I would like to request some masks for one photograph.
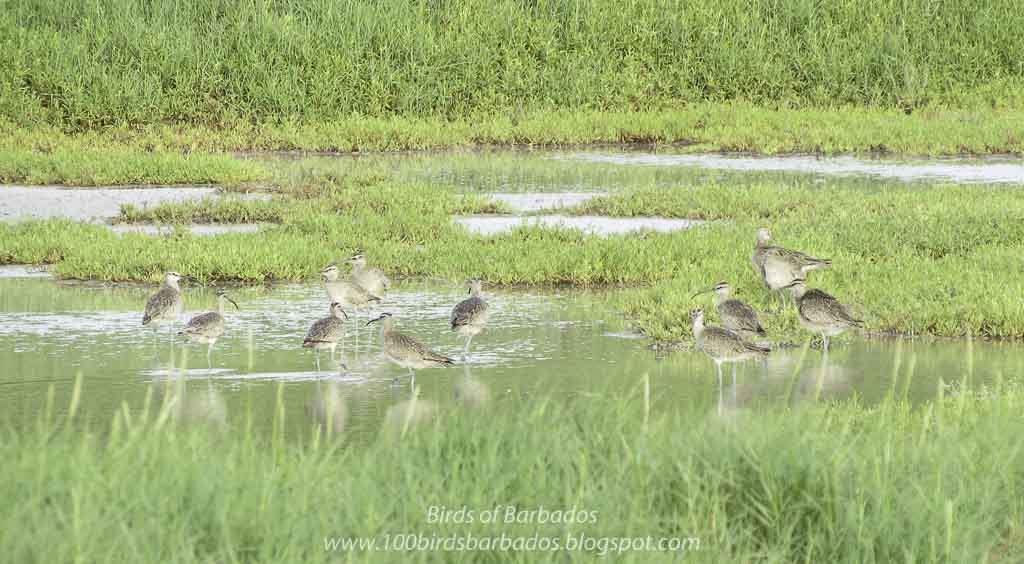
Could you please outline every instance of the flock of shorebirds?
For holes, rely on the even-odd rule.
[[[809,272],[830,267],[831,261],[771,244],[771,230],[762,227],[758,232],[752,258],[753,268],[771,291],[779,293],[783,308],[787,305],[786,294],[791,292],[801,325],[808,330],[822,336],[824,350],[827,354],[830,337],[864,326],[835,298],[822,290],[806,288],[806,276]],[[381,270],[369,267],[361,250],[345,261],[352,269],[345,279],[336,263],[322,268],[321,275],[330,304],[328,315],[313,322],[303,341],[303,347],[316,350],[316,368],[320,370],[319,350],[329,349],[333,361],[336,348],[345,335],[345,324],[350,318],[345,309],[369,311],[371,305],[382,301],[391,287],[391,281]],[[722,363],[732,363],[734,380],[736,363],[764,357],[771,351],[770,346],[755,340],[767,336],[756,311],[749,305],[731,296],[728,282],[721,282],[695,296],[712,291],[717,294],[716,307],[722,326],[706,325],[702,308],[691,311],[692,328],[697,348],[714,361],[721,387]],[[365,321],[365,326],[380,322],[380,337],[383,353],[392,362],[408,370],[410,377],[415,378],[416,369],[455,364],[451,358],[434,352],[414,337],[396,330],[390,312]],[[449,323],[450,329],[465,339],[464,356],[468,355],[472,338],[484,330],[489,316],[489,307],[482,295],[482,281],[471,280],[466,283],[470,296],[453,307]],[[179,281],[187,277],[175,272],[168,272],[159,291],[147,300],[142,325],[175,323],[183,311],[183,300]],[[194,342],[207,344],[207,359],[209,365],[214,344],[224,333],[226,303],[239,307],[223,289],[218,295],[218,310],[195,315],[177,334]]]
[[[381,302],[391,286],[390,280],[380,269],[368,268],[364,254],[360,251],[345,261],[352,267],[348,279],[342,278],[338,264],[331,263],[320,271],[329,301],[328,315],[312,322],[301,345],[316,352],[316,368],[320,370],[320,350],[329,349],[333,361],[337,345],[344,339],[346,323],[350,318],[345,308],[353,310],[368,310],[371,304]],[[386,312],[366,321],[365,326],[380,322],[380,335],[383,352],[390,361],[408,370],[410,377],[415,378],[415,370],[453,364],[455,360],[431,350],[417,339],[394,328],[391,314]],[[489,305],[482,295],[482,280],[468,280],[467,285],[469,296],[454,306],[449,321],[450,329],[465,339],[464,356],[468,355],[471,340],[485,328],[490,312]],[[164,281],[159,290],[147,300],[142,321],[143,326],[176,323],[183,310],[184,303],[179,282],[183,279],[194,279],[172,271],[166,273]],[[207,365],[212,367],[211,355],[214,345],[225,332],[225,310],[227,302],[239,307],[224,289],[217,291],[218,303],[217,310],[193,316],[177,334],[193,342],[207,345]]]

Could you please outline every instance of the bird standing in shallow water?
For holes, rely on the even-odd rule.
[[[714,287],[695,294],[691,299],[701,294],[712,292],[716,292],[716,307],[723,327],[745,339],[762,338],[768,335],[760,323],[757,313],[751,306],[740,300],[730,297],[731,287],[727,282],[722,281],[717,283]]]
[[[186,277],[179,273],[170,271],[165,274],[164,280],[158,291],[147,300],[142,321],[142,326],[175,323],[183,311],[183,302],[181,289],[178,282]],[[173,332],[170,335],[173,343]]]
[[[696,348],[712,359],[716,366],[719,383],[720,396],[719,401],[719,412],[721,412],[722,400],[722,363],[733,363],[733,390],[735,395],[736,375],[736,363],[755,358],[767,356],[771,348],[748,342],[735,333],[724,328],[713,326],[704,326],[704,312],[700,307],[691,311],[692,329],[696,342]]]
[[[380,334],[384,353],[392,362],[404,368],[408,368],[412,383],[415,385],[415,370],[432,367],[450,365],[455,364],[452,359],[429,350],[421,343],[412,337],[399,332],[393,329],[392,314],[383,312],[380,316],[367,322],[367,326],[376,322],[381,322]]]
[[[237,303],[227,295],[226,290],[220,289],[217,293],[217,311],[211,311],[194,316],[178,334],[187,338],[193,342],[208,344],[207,358],[208,362],[208,368],[212,369],[212,349],[217,340],[223,335],[225,328],[225,312],[226,302],[230,302],[239,310]]]
[[[332,303],[337,302],[344,306],[352,307],[354,310],[365,309],[368,313],[369,303],[382,301],[380,297],[374,295],[361,286],[349,280],[340,280],[340,273],[336,264],[332,263],[324,268],[321,273],[328,296]],[[358,346],[359,325],[357,321],[356,326],[356,343]]]
[[[389,278],[379,269],[373,268],[367,268],[367,262],[362,250],[359,250],[351,257],[346,262],[351,265],[352,269],[351,274],[351,280],[356,284],[366,290],[369,294],[382,298],[390,288],[391,282]]]
[[[850,329],[858,329],[863,327],[863,321],[854,318],[845,306],[832,296],[821,290],[806,288],[806,279],[798,278],[787,287],[793,292],[800,322],[809,331],[822,335],[824,353],[828,352],[830,337],[838,335]]]
[[[470,297],[457,304],[453,309],[450,320],[450,328],[466,339],[463,355],[464,362],[468,354],[471,340],[484,329],[489,317],[489,305],[482,297],[482,281],[477,279],[467,281]]]
[[[320,365],[319,350],[325,348],[329,348],[331,352],[331,360],[333,360],[338,340],[344,337],[344,321],[348,319],[347,313],[342,308],[340,302],[331,302],[328,316],[317,320],[311,325],[303,342],[303,348],[313,348],[316,353],[316,363],[317,371],[320,372]]]
[[[783,290],[797,278],[804,278],[807,273],[814,270],[831,268],[831,261],[827,259],[820,259],[801,252],[771,245],[771,231],[765,227],[758,230],[757,240],[752,256],[752,262],[755,270],[772,292],[779,292],[783,308],[785,304],[785,294]]]

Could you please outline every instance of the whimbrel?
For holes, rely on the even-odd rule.
[[[827,259],[820,259],[801,252],[776,246],[770,244],[772,235],[768,228],[758,229],[757,240],[752,256],[752,262],[755,270],[762,278],[771,291],[779,292],[784,307],[785,305],[785,293],[781,291],[798,278],[803,278],[810,271],[831,267],[831,261]]]
[[[724,328],[713,326],[705,326],[703,309],[698,308],[691,311],[692,328],[696,343],[696,347],[714,361],[718,375],[720,396],[719,401],[719,411],[721,411],[722,399],[722,374],[721,363],[732,363],[733,387],[735,391],[736,373],[736,363],[759,357],[764,357],[770,352],[770,348],[746,341],[737,334]]]
[[[756,337],[766,337],[767,333],[762,326],[756,312],[751,306],[740,300],[730,297],[731,287],[727,282],[722,281],[717,283],[714,287],[694,295],[691,299],[703,293],[716,292],[716,306],[722,325],[727,329],[746,339],[752,339]]]
[[[788,287],[793,292],[801,324],[809,331],[823,335],[823,352],[828,353],[829,341],[830,337],[838,335],[850,329],[857,329],[863,327],[863,321],[854,318],[843,304],[834,297],[819,289],[808,289],[804,278],[797,278]]]
[[[219,289],[217,293],[217,310],[204,313],[192,317],[185,327],[177,333],[181,336],[184,336],[193,342],[208,344],[207,358],[208,362],[208,368],[212,368],[211,356],[213,347],[217,340],[223,335],[225,328],[225,312],[226,302],[230,302],[238,309],[237,303],[229,297],[224,289]]]
[[[477,279],[467,281],[470,297],[459,302],[453,309],[450,320],[450,328],[466,339],[463,355],[464,362],[468,353],[471,340],[484,329],[489,317],[489,305],[482,297],[482,281]]]
[[[332,263],[320,271],[330,300],[357,310],[363,309],[369,312],[369,303],[382,301],[380,297],[369,292],[361,286],[349,280],[340,279],[340,273],[336,264]],[[359,326],[357,322],[356,327],[357,344],[358,344]]]
[[[181,289],[178,282],[186,277],[177,272],[170,271],[165,274],[165,278],[159,290],[147,300],[142,321],[142,326],[164,324],[176,322],[183,310],[183,302]],[[171,338],[173,344],[173,332]]]
[[[367,322],[367,326],[376,322],[381,322],[380,334],[384,353],[392,362],[407,369],[414,385],[415,382],[415,370],[426,368],[455,364],[452,359],[431,351],[414,338],[394,330],[391,313],[382,313],[381,315]]]
[[[379,269],[373,268],[367,268],[367,262],[362,250],[359,250],[351,257],[346,262],[351,265],[352,269],[351,274],[351,280],[357,285],[363,288],[371,295],[379,297],[383,297],[390,288],[391,282],[389,278]]]
[[[319,350],[325,348],[329,348],[331,352],[331,359],[333,360],[338,340],[344,337],[344,321],[348,319],[347,313],[342,309],[342,305],[336,301],[331,303],[328,316],[317,320],[311,325],[303,342],[303,348],[313,348],[316,353],[316,363],[317,371],[320,372],[320,365]]]

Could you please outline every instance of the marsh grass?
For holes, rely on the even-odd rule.
[[[452,221],[451,216],[504,211],[482,197],[431,184],[391,180],[374,162],[365,167],[344,163],[325,167],[274,172],[274,195],[268,200],[168,204],[144,211],[125,208],[123,221],[194,222],[267,222],[257,234],[229,234],[201,238],[182,231],[166,237],[112,233],[102,227],[58,221],[0,225],[0,263],[50,263],[61,277],[119,281],[156,280],[169,268],[189,273],[206,282],[231,281],[250,282],[315,280],[322,265],[346,256],[357,248],[372,249],[373,261],[397,277],[424,276],[456,280],[478,276],[495,285],[559,285],[620,287],[610,298],[647,336],[666,342],[689,337],[688,311],[711,298],[690,298],[718,280],[729,280],[740,297],[766,313],[778,307],[749,266],[755,231],[764,224],[772,227],[780,244],[834,260],[833,269],[811,275],[810,284],[832,293],[866,321],[869,333],[882,334],[1024,338],[1024,312],[1018,303],[1024,288],[1018,280],[1024,236],[1024,208],[1015,187],[884,184],[865,189],[850,183],[764,182],[730,185],[708,182],[623,190],[588,202],[569,212],[620,216],[655,215],[710,220],[698,228],[670,234],[643,233],[603,238],[573,230],[525,227],[493,236],[474,236]],[[802,342],[804,336],[793,311],[764,314],[764,324],[777,342]]]
[[[790,409],[756,408],[722,418],[668,404],[657,391],[665,382],[643,378],[629,395],[613,395],[597,390],[570,398],[537,397],[493,401],[485,411],[457,405],[430,410],[430,416],[387,419],[379,437],[359,444],[317,425],[295,437],[280,434],[288,414],[281,405],[267,413],[239,413],[224,426],[193,425],[175,417],[174,395],[149,393],[143,410],[119,409],[108,424],[87,425],[75,420],[79,395],[74,392],[67,410],[48,401],[36,420],[4,429],[0,461],[7,479],[0,483],[0,537],[11,562],[125,559],[135,561],[395,561],[444,561],[453,556],[445,553],[345,553],[324,551],[324,536],[373,537],[397,533],[499,535],[678,536],[699,538],[701,549],[684,554],[686,561],[843,562],[1015,562],[1021,558],[1021,480],[1024,394],[1011,384],[983,390],[960,389],[912,409],[903,399],[895,378],[891,395],[879,405],[867,408],[855,401]],[[539,524],[427,523],[426,515],[431,505],[479,510],[500,506],[597,511],[596,524]],[[591,553],[479,553],[474,557],[494,561],[564,561],[566,557],[597,557]],[[679,561],[680,554],[637,553],[610,556],[619,562]],[[253,417],[274,418],[273,431],[265,434],[252,431]]]

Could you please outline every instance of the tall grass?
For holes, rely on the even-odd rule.
[[[550,562],[597,556],[597,551],[455,554],[440,552],[325,552],[324,537],[381,538],[386,534],[552,536],[641,536],[698,538],[700,549],[683,554],[636,552],[612,555],[613,561],[662,562],[1016,562],[1022,557],[1023,394],[1015,388],[945,397],[912,410],[897,394],[872,409],[849,403],[788,410],[756,409],[723,419],[663,403],[653,382],[653,401],[639,387],[627,397],[612,397],[599,391],[568,400],[543,397],[495,401],[482,411],[466,406],[412,411],[433,403],[424,398],[405,404],[406,414],[388,421],[379,438],[366,444],[348,444],[343,433],[316,426],[300,437],[256,434],[246,422],[255,417],[286,418],[288,413],[242,414],[223,428],[193,427],[175,418],[173,401],[147,403],[144,411],[117,410],[110,424],[87,428],[47,407],[35,423],[5,430],[0,445],[0,496],[0,538],[8,561],[165,561],[192,562],[451,561],[459,557],[487,561]],[[478,512],[500,506],[595,512],[596,522],[584,524],[430,523],[426,518],[431,505]]]
[[[1015,0],[988,0],[978,3],[879,0],[793,1],[572,0],[500,1],[385,0],[381,2],[270,0],[171,1],[103,0],[92,2],[29,0],[5,3],[0,11],[0,115],[20,124],[51,123],[74,131],[120,124],[179,122],[225,125],[231,121],[344,120],[354,115],[457,118],[499,113],[517,121],[543,109],[643,109],[696,101],[747,100],[770,106],[874,105],[911,110],[927,104],[1020,105],[1024,65],[1024,15]]]

